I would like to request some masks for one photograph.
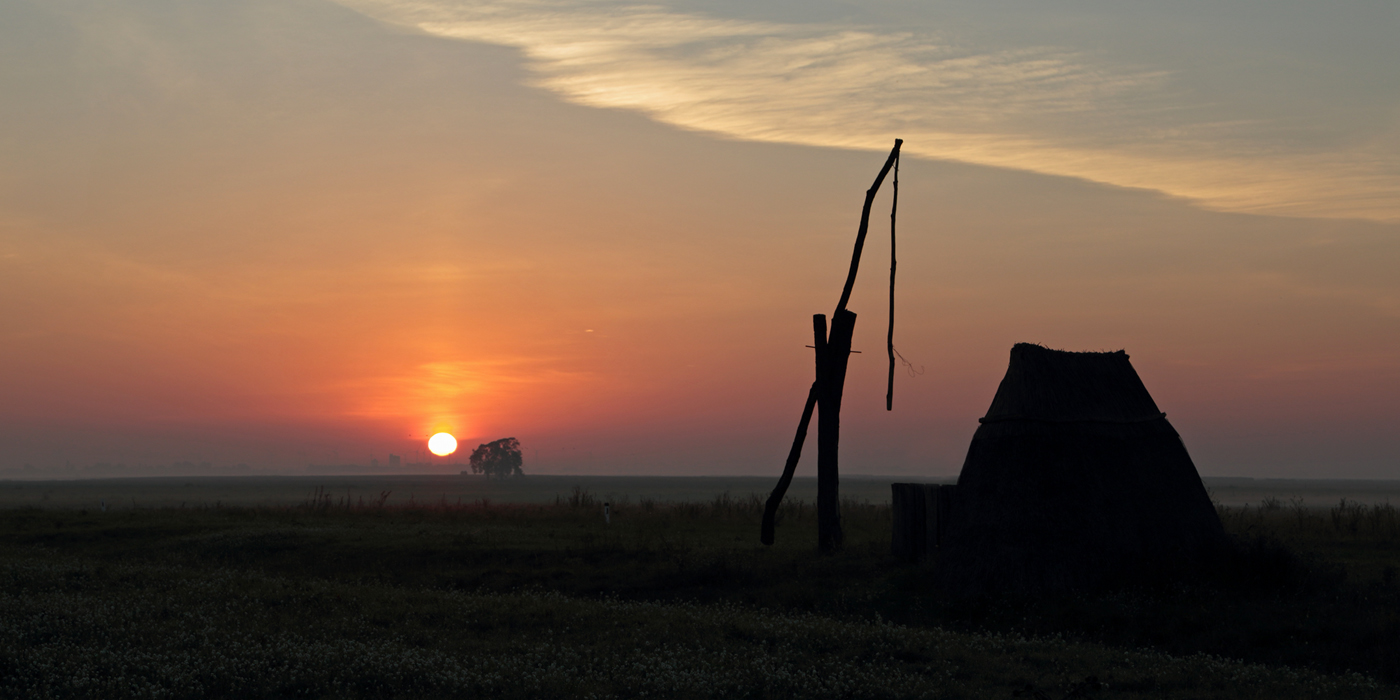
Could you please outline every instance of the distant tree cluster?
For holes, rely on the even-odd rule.
[[[470,456],[470,465],[473,473],[482,473],[489,477],[494,476],[502,478],[509,476],[522,475],[523,458],[518,440],[514,436],[479,445]]]

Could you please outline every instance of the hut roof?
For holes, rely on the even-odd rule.
[[[1155,420],[1164,417],[1130,363],[1126,352],[1070,352],[1050,349],[1035,344],[1019,343],[1012,348],[1008,370],[985,417],[980,420],[984,423],[1018,420],[1058,422],[1086,422],[1131,423]]]

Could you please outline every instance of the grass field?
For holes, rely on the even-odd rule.
[[[403,475],[207,476],[40,480],[0,480],[0,509],[23,508],[98,509],[104,501],[110,509],[215,506],[294,506],[318,490],[354,500],[380,500],[385,493],[384,505],[471,504],[484,499],[494,503],[549,503],[578,486],[606,501],[703,502],[726,492],[737,498],[757,495],[766,498],[778,477],[725,476],[707,477],[584,476],[534,475],[504,480],[488,480],[479,476],[408,474]],[[1208,477],[1203,480],[1214,501],[1227,506],[1258,505],[1270,499],[1290,504],[1299,500],[1311,508],[1333,507],[1342,499],[1362,503],[1400,503],[1400,481],[1325,479],[1258,479],[1231,477]],[[882,504],[890,501],[890,483],[898,481],[953,482],[954,478],[848,476],[841,479],[841,497],[861,503]],[[816,478],[800,476],[792,481],[788,498],[813,503],[816,496]]]
[[[0,509],[23,507],[74,509],[97,509],[104,500],[111,509],[194,506],[294,506],[307,500],[313,493],[327,493],[356,502],[382,502],[388,506],[473,504],[484,500],[496,504],[545,504],[580,487],[603,501],[705,502],[727,492],[736,497],[769,493],[777,478],[741,477],[668,477],[531,475],[503,480],[461,475],[319,475],[315,476],[237,477],[164,477],[54,481],[0,481]],[[842,481],[842,497],[860,502],[887,503],[890,497],[890,478],[847,478]],[[816,478],[795,478],[788,494],[793,500],[815,502]]]
[[[846,548],[834,557],[814,554],[815,511],[796,501],[783,508],[776,547],[756,545],[759,501],[722,495],[700,503],[613,496],[612,523],[604,523],[599,496],[579,489],[536,503],[376,502],[313,489],[297,504],[257,507],[14,508],[0,512],[0,697],[348,697],[1009,698],[1029,685],[1050,698],[1232,698],[1399,697],[1400,667],[1400,519],[1389,505],[1342,504],[1324,509],[1270,498],[1253,507],[1221,507],[1223,522],[1242,543],[1238,557],[1205,572],[1090,594],[1034,599],[947,597],[927,585],[927,570],[888,557],[890,512],[883,503],[845,503]]]

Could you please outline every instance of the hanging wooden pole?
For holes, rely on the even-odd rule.
[[[892,207],[890,217],[891,243],[890,280],[889,291],[889,313],[887,339],[888,369],[888,374],[886,404],[887,411],[892,411],[892,404],[895,369],[895,353],[893,341],[895,310],[895,283],[897,263],[896,252],[896,217],[898,201],[899,185],[898,175],[899,167],[898,157],[896,156],[892,186]]]

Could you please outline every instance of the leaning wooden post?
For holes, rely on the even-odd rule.
[[[766,545],[773,545],[775,536],[775,524],[777,510],[790,484],[798,464],[809,425],[819,393],[819,384],[815,381],[810,390],[794,440],[781,477],[766,503],[761,526],[761,542]]]

